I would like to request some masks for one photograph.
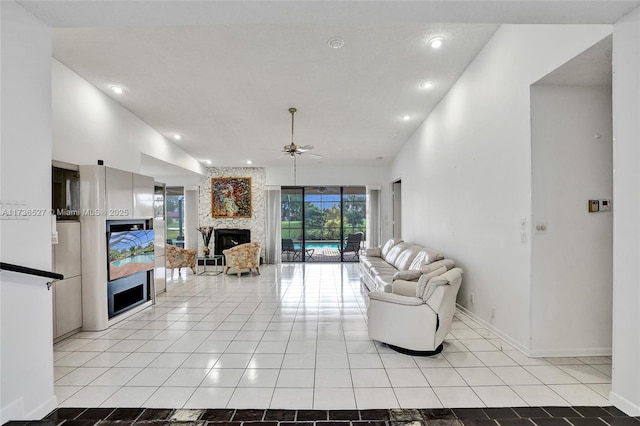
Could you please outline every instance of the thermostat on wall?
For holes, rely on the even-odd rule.
[[[595,200],[589,200],[588,203],[588,211],[591,212],[599,212],[610,211],[611,209],[611,200],[605,199],[599,199]]]

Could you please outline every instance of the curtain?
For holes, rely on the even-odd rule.
[[[367,186],[366,228],[367,238],[366,247],[375,247],[380,245],[380,236],[381,232],[380,221],[380,186]]]
[[[279,186],[267,186],[265,189],[265,205],[266,209],[265,220],[265,237],[266,241],[265,252],[265,260],[267,264],[276,264],[281,262],[281,190]]]

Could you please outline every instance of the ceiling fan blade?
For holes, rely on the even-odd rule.
[[[297,149],[303,152],[306,151],[308,151],[314,149],[314,147],[310,145],[305,145],[303,146],[298,146]]]

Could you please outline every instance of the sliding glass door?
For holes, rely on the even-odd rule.
[[[317,186],[308,187],[282,187],[282,262],[358,261],[360,250],[365,240],[366,224],[366,194],[365,187]]]

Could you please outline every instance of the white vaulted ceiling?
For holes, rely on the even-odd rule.
[[[178,132],[184,137],[175,143],[199,160],[210,159],[215,166],[243,166],[249,158],[255,166],[278,166],[289,161],[278,153],[291,137],[290,107],[296,107],[295,143],[315,146],[314,152],[324,157],[319,161],[334,165],[375,165],[389,162],[502,23],[611,23],[639,3],[622,1],[565,1],[551,2],[523,1],[459,1],[385,2],[299,1],[295,2],[243,1],[211,2],[194,1],[136,2],[86,1],[75,2],[23,1],[22,6],[54,27],[54,57],[112,97],[166,137]],[[437,51],[425,43],[433,36],[444,37],[444,46]],[[108,85],[118,83],[128,89],[121,97],[109,92]],[[326,42],[335,36],[344,39],[344,47],[332,50]],[[435,83],[429,91],[419,86],[425,79]]]

